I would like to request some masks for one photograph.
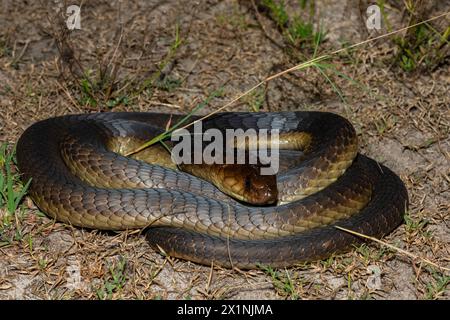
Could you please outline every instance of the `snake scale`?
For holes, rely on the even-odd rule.
[[[243,113],[233,112],[217,114],[203,121],[204,129],[210,128],[275,129],[305,152],[299,164],[278,174],[276,180],[280,201],[279,205],[255,206],[233,200],[211,183],[187,173],[122,155],[114,145],[118,141],[145,141],[158,129],[163,131],[169,122],[175,123],[181,119],[181,115],[157,113],[113,112],[62,116],[37,122],[24,131],[17,144],[17,161],[24,180],[32,179],[29,194],[40,209],[60,221],[81,227],[108,230],[123,230],[135,228],[147,228],[146,236],[151,246],[172,256],[208,265],[214,264],[245,269],[266,265],[286,267],[300,262],[321,259],[337,252],[342,252],[363,240],[335,227],[340,226],[366,235],[379,238],[389,233],[401,223],[408,204],[408,194],[402,181],[390,169],[359,153],[355,130],[348,120],[336,114],[323,112],[289,112]],[[308,138],[296,144],[296,134],[306,134]]]

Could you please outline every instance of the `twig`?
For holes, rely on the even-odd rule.
[[[29,45],[30,41],[31,40],[27,39],[24,46],[18,56],[13,58],[13,60],[5,64],[5,67],[7,67],[14,64],[18,63],[20,61]]]
[[[388,247],[389,248],[404,254],[414,259],[418,259],[441,270],[450,271],[450,268],[443,267],[427,259],[414,254],[403,249],[397,247],[385,242],[373,237],[365,235],[349,229],[338,226],[335,226],[335,228],[349,233],[357,236],[371,240]]]
[[[82,112],[82,109],[75,100],[71,96],[69,91],[57,81],[56,83],[64,92],[75,107],[81,112]]]
[[[179,105],[169,103],[165,103],[157,101],[151,101],[153,100],[149,101],[149,104],[152,105],[158,105],[172,108],[179,109],[183,109],[183,107]]]

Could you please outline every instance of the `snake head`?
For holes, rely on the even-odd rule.
[[[278,199],[278,192],[276,180],[276,175],[261,175],[259,166],[255,165],[237,164],[232,164],[230,165],[223,165],[222,170],[223,178],[222,187],[222,191],[239,200],[250,204],[259,205],[267,205],[276,203]]]

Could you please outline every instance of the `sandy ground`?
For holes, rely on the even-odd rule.
[[[25,128],[38,120],[57,115],[107,110],[106,100],[121,100],[112,110],[186,112],[217,89],[223,88],[222,94],[213,100],[205,112],[218,108],[268,76],[305,60],[313,54],[307,50],[292,52],[282,48],[283,40],[274,23],[263,14],[257,16],[250,2],[224,1],[129,1],[86,1],[81,7],[81,29],[71,31],[66,45],[59,51],[55,37],[58,26],[55,18],[58,1],[40,3],[3,0],[0,7],[0,141],[15,143]],[[214,298],[243,299],[449,299],[449,273],[375,243],[364,245],[346,254],[273,272],[258,270],[244,272],[205,267],[175,259],[167,259],[150,249],[139,232],[105,232],[85,230],[55,222],[40,212],[28,197],[10,224],[0,229],[0,298],[7,299],[210,299]],[[382,39],[335,56],[331,62],[339,70],[360,83],[365,90],[342,78],[332,76],[346,98],[344,103],[323,76],[313,68],[297,71],[271,81],[265,87],[234,105],[233,110],[251,110],[255,103],[262,102],[261,111],[290,110],[319,110],[337,112],[351,120],[358,132],[362,152],[387,165],[400,176],[408,188],[410,200],[407,222],[386,238],[386,242],[444,267],[449,267],[450,235],[450,139],[450,77],[448,59],[432,70],[406,73],[394,63],[395,46],[390,39]],[[388,31],[384,25],[381,31],[369,33],[362,23],[357,7],[350,1],[338,3],[324,0],[316,5],[315,22],[320,21],[327,32],[326,41],[320,46],[319,55]],[[109,72],[115,68],[116,81],[111,94],[99,94],[97,106],[88,104],[74,78],[80,72],[75,60],[94,75],[102,65]],[[178,24],[181,43],[168,58],[157,83],[135,95],[138,86],[156,73],[173,45]],[[406,26],[401,11],[391,7],[386,11],[394,29]],[[443,3],[428,10],[430,17],[450,10]],[[449,26],[446,18],[433,22],[436,27]],[[296,1],[285,1],[296,10]],[[0,213],[6,216],[6,210],[0,207]]]

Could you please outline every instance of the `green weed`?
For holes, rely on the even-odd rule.
[[[448,275],[442,274],[435,272],[432,273],[433,279],[434,280],[426,284],[426,291],[425,298],[428,299],[436,299],[442,296],[450,282],[450,276]]]
[[[7,40],[3,38],[0,38],[0,58],[6,56],[10,56],[12,51],[8,44]]]
[[[274,0],[263,0],[262,5],[269,9],[271,18],[274,20],[278,27],[284,29],[287,25],[289,21],[289,17],[286,11],[284,1],[280,1],[278,2]]]
[[[423,231],[426,226],[428,225],[429,221],[425,219],[419,219],[419,220],[411,218],[409,215],[405,215],[404,218],[405,222],[405,226],[406,230],[408,233],[412,233],[416,232]]]
[[[315,7],[314,1],[303,0],[298,2],[301,11],[309,11],[306,13],[308,19],[303,18],[300,14],[300,12],[294,13],[290,16],[287,11],[284,1],[268,0],[262,0],[260,6],[269,11],[269,17],[274,21],[288,43],[295,48],[312,49],[316,44],[320,44],[325,40],[326,33],[321,27],[315,28],[313,23]],[[309,10],[306,10],[307,4],[309,4]]]
[[[98,103],[94,96],[95,94],[94,90],[97,90],[97,88],[94,88],[92,84],[88,79],[86,75],[86,78],[80,80],[81,96],[80,100],[78,101],[83,105],[88,105],[86,106],[96,107]]]
[[[126,282],[126,277],[125,272],[127,261],[121,256],[117,263],[113,264],[108,267],[109,275],[108,273],[108,278],[101,287],[101,288],[97,290],[97,297],[101,300],[107,300],[111,299],[114,293],[120,291],[124,286]]]
[[[2,218],[1,225],[7,225],[11,222],[13,215],[18,208],[21,201],[26,193],[31,181],[30,179],[24,186],[21,181],[18,173],[13,171],[13,167],[15,164],[15,150],[8,151],[8,143],[3,143],[0,147],[0,209],[6,208],[6,213]]]
[[[285,270],[285,274],[275,270],[269,266],[259,266],[261,270],[271,277],[272,282],[275,288],[284,296],[288,297],[293,300],[299,299],[299,295],[296,291],[295,285],[291,277],[291,276],[287,270]]]
[[[122,105],[127,106],[130,104],[130,100],[129,97],[124,95],[125,96],[120,96],[116,98],[111,99],[106,103],[107,107],[112,109],[113,108],[119,105]]]
[[[181,86],[182,82],[182,80],[180,79],[165,77],[164,79],[156,81],[155,86],[156,87],[161,90],[169,92],[171,92],[175,89]]]
[[[263,105],[265,100],[265,95],[266,93],[264,89],[260,88],[259,88],[247,95],[244,100],[244,101],[249,107],[253,112],[259,112]]]
[[[392,39],[397,47],[397,54],[395,59],[401,69],[407,72],[411,72],[419,69],[424,70],[432,70],[435,68],[448,57],[448,47],[450,35],[450,25],[444,30],[436,30],[429,22],[410,28],[403,37],[397,36]],[[416,0],[406,0],[405,6],[409,15],[409,26],[414,24],[423,19],[426,12],[422,6],[421,2]]]

